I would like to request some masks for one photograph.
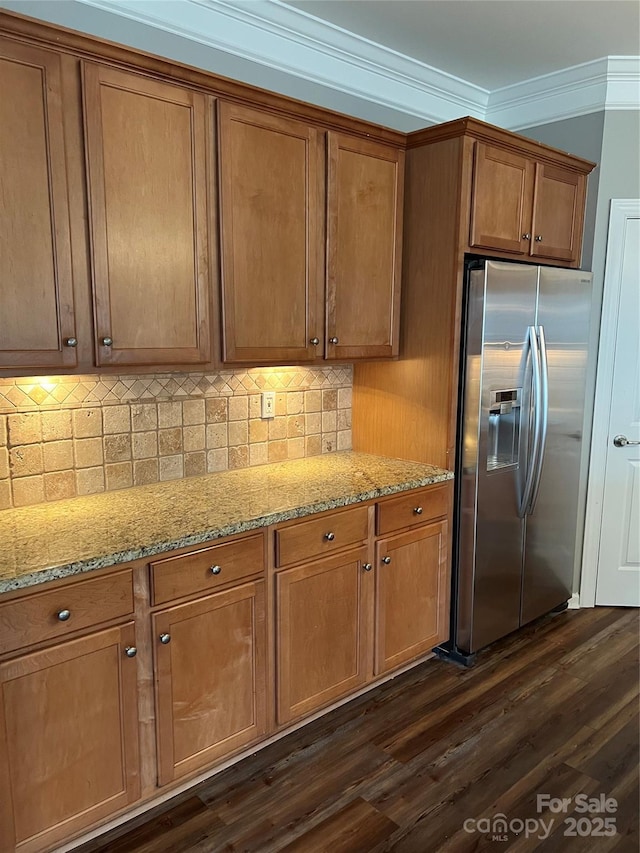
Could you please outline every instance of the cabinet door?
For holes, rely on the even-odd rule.
[[[388,146],[335,133],[328,133],[327,264],[327,302],[326,357],[332,359],[376,358],[393,356],[398,353],[404,168],[404,152]]]
[[[579,263],[581,251],[586,185],[586,176],[561,167],[536,163],[531,254],[538,258],[567,261]]]
[[[504,149],[477,142],[475,148],[470,231],[470,246],[474,248],[509,252],[518,255],[528,254],[531,241],[531,218],[534,166],[530,159]]]
[[[90,63],[83,63],[84,109],[93,263],[96,350],[97,364],[150,365],[199,363],[210,360],[206,181],[206,96],[177,86]]]
[[[134,629],[132,623],[96,633],[0,664],[0,849],[7,852],[18,846],[21,853],[29,853],[47,848],[134,802],[139,797],[139,775],[136,670],[136,660],[125,655],[125,647],[134,645]]]
[[[313,711],[355,690],[366,682],[367,638],[368,634],[363,586],[373,576],[362,568],[366,562],[366,549],[360,549],[307,565],[281,571],[276,574],[277,616],[277,718],[280,725]]]
[[[440,522],[378,542],[376,548],[375,674],[380,675],[429,651],[449,636],[449,578],[447,558],[447,522]]]
[[[152,617],[155,640],[159,784],[165,784],[201,768],[257,739],[266,729],[265,668],[265,604],[264,581],[245,585],[157,613]]]
[[[66,368],[76,366],[75,334],[64,134],[63,127],[60,57],[51,52],[1,38],[0,46],[0,231],[0,367]]]
[[[322,354],[323,205],[324,197],[321,133],[305,123],[283,118],[261,111],[221,102],[219,106],[219,152],[224,362],[305,362]]]

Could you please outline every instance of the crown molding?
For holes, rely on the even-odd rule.
[[[426,123],[447,121],[462,115],[484,116],[489,94],[486,90],[311,16],[275,0],[78,0],[84,5],[122,16],[250,61],[368,101],[407,113]]]
[[[178,41],[196,43],[212,49],[212,59],[206,70],[225,75],[225,56],[311,83],[309,101],[334,110],[330,89],[372,105],[383,106],[407,118],[407,123],[417,128],[470,116],[513,131],[604,110],[640,110],[640,57],[607,57],[490,91],[356,35],[277,0],[76,0],[70,3],[50,5],[58,10],[56,24],[78,29],[78,8],[83,7],[85,22],[92,9],[166,33],[163,43],[166,53],[172,36]],[[13,0],[0,0],[0,4],[29,15],[29,4]],[[131,46],[154,53],[146,39],[138,34]],[[314,84],[329,91],[326,97],[313,90]],[[296,96],[305,98],[303,83]]]
[[[490,92],[486,114],[486,121],[513,130],[544,124],[604,110],[640,110],[640,57],[606,57]]]

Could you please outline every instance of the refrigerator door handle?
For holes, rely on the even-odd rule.
[[[527,332],[527,339],[525,345],[530,352],[532,364],[532,393],[533,433],[528,460],[526,478],[518,510],[519,517],[523,518],[527,513],[532,497],[536,474],[542,426],[542,396],[541,363],[537,334],[534,326],[529,326]]]
[[[548,384],[548,359],[544,328],[541,324],[537,330],[541,367],[540,375],[541,395],[541,421],[538,454],[535,466],[535,474],[530,501],[527,510],[527,514],[532,514],[536,505],[542,473],[546,445],[548,422],[549,397]]]

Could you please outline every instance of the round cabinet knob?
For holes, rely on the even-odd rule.
[[[332,541],[335,539],[335,535],[333,532],[329,532],[325,534],[325,539],[328,541]]]
[[[525,233],[522,235],[522,239],[525,240],[530,240],[531,236],[530,233]]]
[[[108,336],[106,336],[101,339],[101,344],[106,347],[110,347],[113,343],[113,339]]]
[[[541,242],[543,241],[543,237],[540,235],[536,235],[535,237],[535,241],[537,242]]]
[[[171,638],[170,634],[166,633],[161,633],[159,639],[161,644],[166,645],[170,643],[171,639]]]
[[[60,610],[57,614],[57,619],[62,622],[68,621],[71,615],[70,611],[66,609],[62,609],[64,610]]]
[[[315,336],[310,339],[310,344],[312,344],[314,346],[318,346],[320,342],[318,337],[315,337]]]
[[[387,565],[391,563],[391,557],[389,556],[384,556],[382,559],[382,564],[383,562],[386,566]]]
[[[364,571],[370,572],[372,569],[372,564],[370,563],[364,563],[363,566]]]
[[[134,658],[137,654],[137,648],[134,646],[128,646],[124,648],[125,655],[129,658]]]
[[[413,512],[417,515],[422,515],[423,511],[423,508],[420,506],[418,506],[414,508]]]
[[[77,347],[78,342],[77,338],[73,337],[69,337],[64,340],[64,345],[67,347],[73,348]]]
[[[329,343],[333,345],[337,345],[339,343],[339,339],[338,338],[334,336],[329,338]]]
[[[218,575],[220,574],[222,570],[221,566],[217,565],[210,566],[210,570],[213,575]]]

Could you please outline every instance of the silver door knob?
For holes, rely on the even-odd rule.
[[[423,508],[420,506],[416,506],[413,511],[415,515],[421,515],[423,512]]]
[[[333,345],[337,345],[339,343],[339,339],[338,338],[334,336],[329,338],[329,343]]]
[[[530,233],[525,233],[523,234],[522,235],[522,239],[525,240],[530,240],[531,236]]]
[[[169,633],[161,633],[159,639],[161,644],[166,645],[170,643],[171,639],[171,637]]]
[[[364,571],[370,572],[372,569],[372,564],[370,563],[364,563],[363,566]]]
[[[314,346],[318,346],[320,342],[318,337],[315,337],[315,336],[310,339],[310,344],[312,344]]]
[[[62,609],[64,610],[60,610],[57,614],[57,618],[58,620],[63,622],[68,621],[71,615],[70,611],[66,609]]]
[[[113,343],[113,339],[108,336],[106,336],[101,339],[101,344],[106,347],[110,347]]]
[[[64,340],[64,345],[67,347],[73,348],[77,347],[78,342],[77,338],[73,337],[69,337]]]
[[[134,646],[127,646],[124,650],[125,654],[128,658],[132,658],[136,656],[137,654],[137,648]]]
[[[218,575],[220,574],[222,570],[221,566],[217,565],[215,565],[210,567],[210,570],[213,575]]]
[[[536,235],[535,237],[535,241],[538,242],[542,242],[543,239],[541,235]]]
[[[636,445],[640,445],[640,441],[630,440],[624,435],[616,435],[613,440],[614,446],[619,447],[632,446]]]
[[[384,556],[382,559],[382,564],[383,562],[386,566],[387,565],[391,563],[391,557],[389,556]]]
[[[335,535],[333,532],[329,532],[325,534],[325,539],[328,541],[332,541],[335,539]]]

